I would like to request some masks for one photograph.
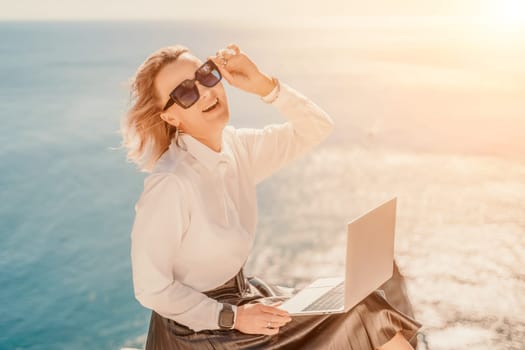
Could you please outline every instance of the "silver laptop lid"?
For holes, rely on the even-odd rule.
[[[396,217],[396,207],[397,197],[396,196],[348,223],[347,246],[345,265],[346,274],[345,279],[345,311],[349,309],[362,300],[390,278],[393,274],[394,240]]]

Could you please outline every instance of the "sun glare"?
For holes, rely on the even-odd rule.
[[[498,1],[494,0],[490,0],[485,3],[486,5],[483,12],[483,16],[491,27],[494,30],[506,33],[511,32],[520,32],[521,34],[525,34],[525,0],[502,0]]]

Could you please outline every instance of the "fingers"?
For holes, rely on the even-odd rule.
[[[273,326],[281,327],[292,320],[287,311],[278,309],[274,307],[260,304],[260,310],[267,316],[263,318],[263,321],[268,322]]]
[[[239,55],[241,52],[240,48],[235,44],[229,44],[224,48],[217,51],[217,54],[223,55],[224,57],[228,59],[232,56]]]
[[[285,325],[292,320],[290,319],[283,318],[279,318],[275,317],[276,318],[265,318],[261,320],[263,322],[263,326],[268,327],[281,327]]]
[[[228,47],[227,48],[233,49],[235,53],[236,54],[240,54],[240,48],[235,44],[230,44],[226,46]]]
[[[260,334],[273,335],[279,333],[281,327],[284,326],[293,319],[285,314],[287,314],[287,312],[283,310],[279,310],[273,307],[264,305],[259,303],[250,304],[250,303],[238,307],[237,322],[237,329],[242,332],[252,334]]]
[[[211,59],[219,69],[222,75],[231,86],[236,86],[235,81],[233,74],[238,74],[239,72],[237,71],[241,62],[240,50],[238,46],[234,44],[231,44],[224,48],[221,49],[216,52],[215,56],[208,56],[208,59]]]
[[[226,61],[228,66],[235,66],[237,62],[236,62],[241,56],[241,51],[239,47],[235,44],[230,44],[225,47],[221,49],[216,52],[216,56],[220,58],[222,62],[224,60]]]
[[[216,56],[220,59],[230,60],[232,57],[236,55],[236,52],[232,49],[228,48],[224,48],[222,49],[221,49],[216,52]]]
[[[273,314],[284,317],[289,317],[289,313],[287,311],[279,309],[273,306],[261,304],[261,310],[264,312],[268,313]]]
[[[223,64],[222,59],[216,56],[208,56],[207,59],[212,60],[214,64],[218,67],[221,74],[226,80],[229,84],[232,84],[232,81],[233,79],[230,72],[227,70]]]
[[[274,335],[278,333],[279,332],[279,328],[267,328],[266,326],[262,329],[261,333],[267,335]]]
[[[278,333],[280,329],[283,325],[276,322],[271,322],[262,320],[262,322],[258,325],[261,333],[268,335],[273,335]]]
[[[290,317],[286,318],[281,316],[275,315],[273,317],[260,319],[259,324],[260,328],[261,328],[263,333],[271,335],[276,334],[279,332],[280,328],[286,325],[287,323],[291,321]]]

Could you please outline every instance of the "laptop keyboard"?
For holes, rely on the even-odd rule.
[[[307,306],[302,311],[310,311],[329,310],[338,309],[342,307],[344,303],[344,281],[340,283]]]

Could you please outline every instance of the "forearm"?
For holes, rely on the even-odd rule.
[[[261,97],[263,97],[269,94],[275,87],[277,83],[272,77],[266,74],[262,73],[261,73],[260,77],[257,79],[256,88],[256,94],[260,96]]]
[[[164,290],[157,292],[150,292],[136,293],[135,295],[138,301],[144,306],[155,311],[162,316],[173,320],[190,328],[195,331],[207,329],[218,329],[218,319],[219,313],[222,308],[222,304],[215,300],[195,290],[176,281]]]
[[[261,129],[245,128],[239,128],[235,132],[245,147],[253,173],[254,183],[258,183],[294,159],[307,152],[320,143],[331,133],[334,127],[334,123],[330,116],[322,109],[305,96],[285,83],[277,80],[277,85],[266,95],[261,97],[261,100],[275,107],[280,114],[285,117],[288,121],[284,123],[268,125]]]
[[[294,131],[294,136],[305,147],[313,146],[319,143],[333,131],[334,127],[334,122],[330,116],[320,107],[307,97],[284,82],[278,82],[279,86],[274,91],[278,96],[269,96],[272,105],[292,124]],[[268,101],[264,96],[263,101]]]

